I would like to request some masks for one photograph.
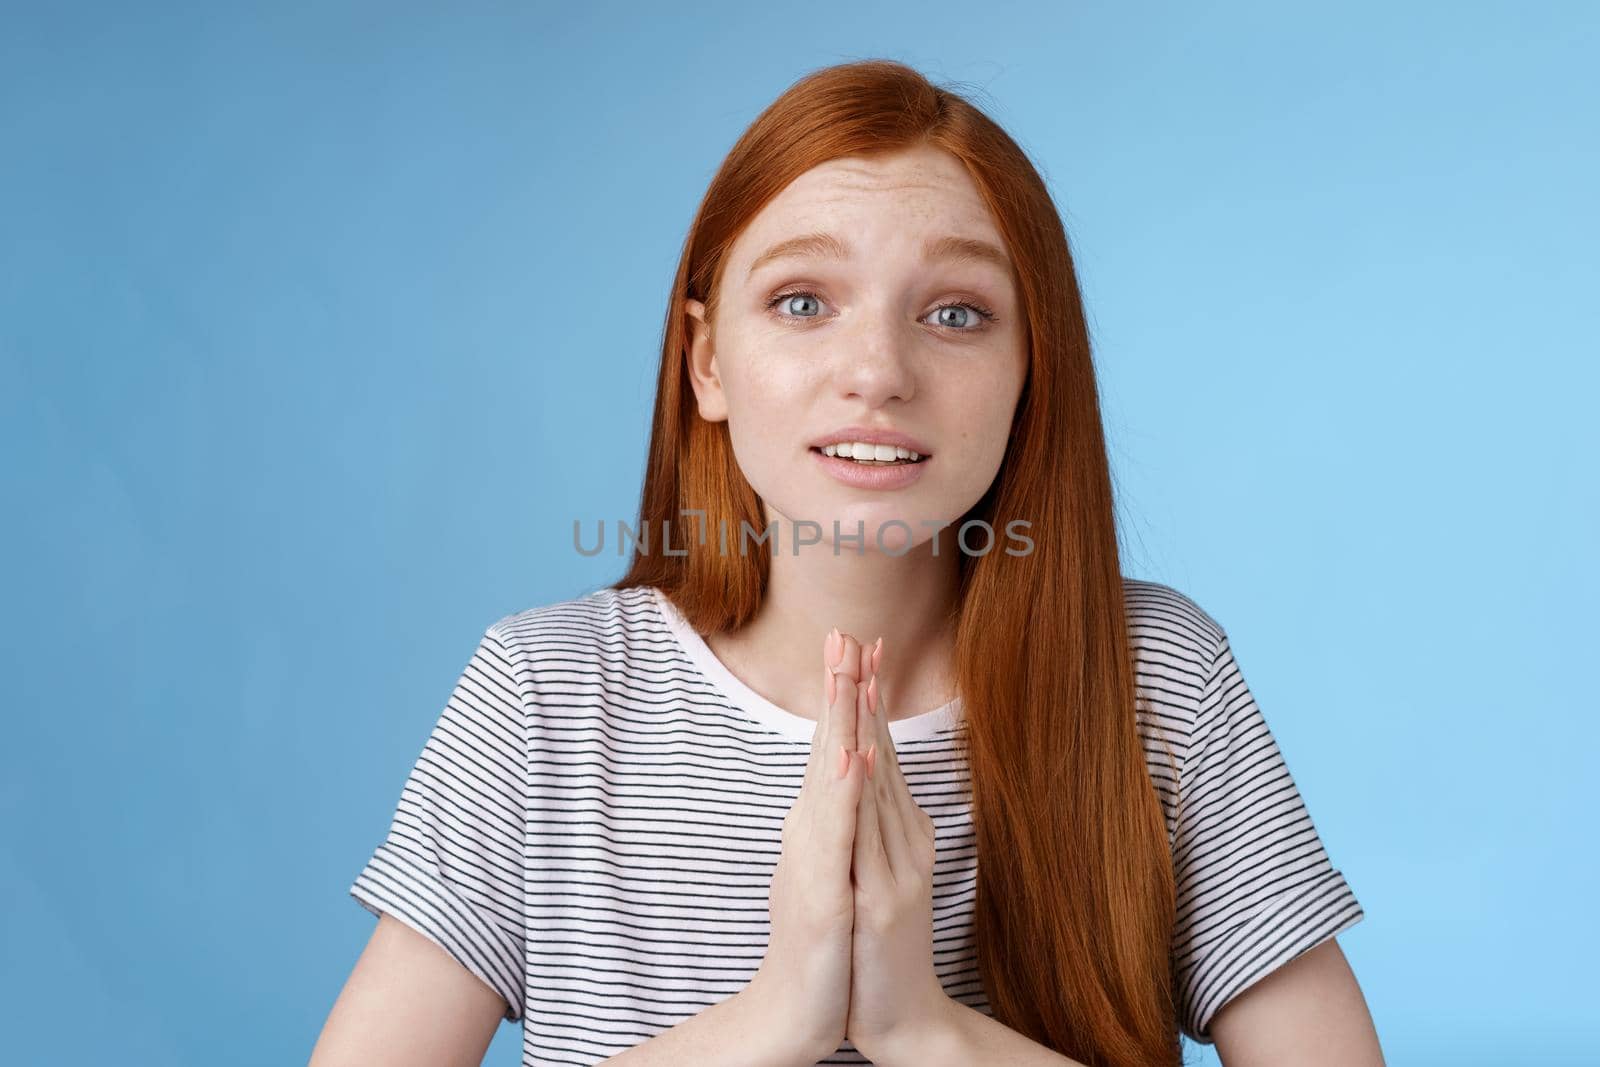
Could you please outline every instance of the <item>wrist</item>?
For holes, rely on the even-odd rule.
[[[811,1033],[784,1008],[784,1002],[771,996],[767,984],[753,980],[730,999],[730,1006],[740,1019],[740,1029],[751,1038],[747,1062],[754,1067],[810,1067],[837,1050],[838,1041],[828,1042]]]
[[[863,1055],[882,1067],[899,1067],[903,1065],[932,1065],[977,1062],[980,1057],[968,1053],[965,1031],[962,1026],[962,1014],[974,1010],[946,995],[937,1001],[934,1010],[916,1025],[897,1027],[869,1049],[862,1048]]]

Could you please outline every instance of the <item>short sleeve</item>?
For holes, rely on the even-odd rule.
[[[1173,958],[1182,1032],[1202,1044],[1214,1044],[1209,1029],[1212,1018],[1229,999],[1282,965],[1358,922],[1365,914],[1344,877],[1332,865],[1278,747],[1234,657],[1226,634],[1219,631],[1219,642],[1209,664],[1180,778],[1174,857],[1177,899]]]
[[[522,847],[525,805],[525,707],[507,648],[495,623],[487,629],[464,669],[404,785],[388,832],[352,885],[349,894],[375,916],[386,912],[431,939],[506,1001],[505,1020],[518,1020],[523,1012],[525,975]]]

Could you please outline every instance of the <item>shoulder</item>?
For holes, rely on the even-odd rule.
[[[1170,686],[1195,687],[1196,694],[1225,636],[1223,627],[1190,596],[1169,585],[1151,581],[1123,577],[1125,610],[1132,648],[1141,682],[1147,675],[1152,681],[1163,680]]]
[[[1182,768],[1189,760],[1204,690],[1225,633],[1219,623],[1190,596],[1167,584],[1123,577],[1124,599],[1135,678],[1136,718],[1152,780],[1163,803],[1170,837],[1175,836]]]
[[[647,658],[664,648],[667,637],[650,587],[620,588],[606,587],[578,597],[517,611],[500,617],[487,627],[485,640],[496,642],[512,662],[535,675],[587,667],[614,669],[639,657]]]

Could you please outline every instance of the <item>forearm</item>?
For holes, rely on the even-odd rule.
[[[904,1036],[894,1047],[878,1050],[872,1061],[882,1067],[962,1067],[979,1062],[996,1067],[1085,1067],[1081,1063],[1038,1044],[989,1016],[952,998],[948,1001],[937,1025],[921,1028]]]
[[[784,1040],[782,1032],[761,1015],[744,990],[717,1003],[637,1046],[603,1061],[601,1067],[675,1067],[687,1063],[708,1067],[811,1067],[817,1058],[806,1056]]]

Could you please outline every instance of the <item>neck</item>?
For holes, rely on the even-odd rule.
[[[939,531],[939,555],[934,556],[932,539],[896,557],[876,549],[870,527],[863,551],[852,542],[841,542],[836,554],[829,529],[820,543],[792,550],[793,527],[776,515],[782,537],[770,561],[769,582],[760,612],[752,622],[737,632],[711,635],[706,642],[728,669],[754,690],[789,712],[814,721],[824,709],[821,664],[824,638],[833,626],[855,638],[864,648],[884,638],[883,669],[878,684],[889,720],[917,716],[953,699],[954,609],[960,573],[953,526]]]

